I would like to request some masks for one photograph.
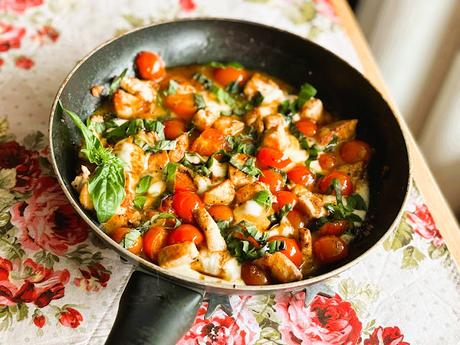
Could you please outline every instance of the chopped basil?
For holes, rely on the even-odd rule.
[[[240,86],[239,81],[236,80],[228,84],[225,88],[226,91],[231,94],[235,95],[240,94],[242,90]]]
[[[279,223],[280,223],[283,218],[293,209],[294,205],[290,203],[286,204],[276,213],[272,215],[269,219],[272,225]]]
[[[144,130],[148,132],[153,132],[157,134],[159,140],[164,140],[164,125],[159,121],[149,120],[135,119],[133,120],[127,121],[119,126],[115,126],[107,129],[103,134],[103,135],[109,143],[115,143],[127,137],[135,135],[141,131]]]
[[[207,65],[211,67],[216,68],[232,67],[237,69],[241,69],[245,67],[240,63],[235,61],[227,62],[229,63],[224,63],[216,61],[212,61],[207,64]]]
[[[143,123],[144,127],[147,132],[153,132],[157,134],[159,140],[163,140],[165,139],[164,130],[165,126],[164,125],[161,121],[149,120],[144,120]]]
[[[165,95],[171,95],[176,94],[177,90],[179,86],[179,85],[175,80],[171,79],[168,83],[168,87],[164,92]]]
[[[278,112],[282,114],[285,118],[288,123],[290,123],[292,121],[292,117],[294,116],[297,111],[295,107],[295,103],[288,100],[284,100],[286,101],[281,102],[278,107]]]
[[[263,103],[264,97],[258,90],[251,99],[250,102],[253,107],[257,107]]]
[[[133,203],[134,207],[140,210],[142,210],[146,201],[147,197],[142,195],[138,195],[134,198]]]
[[[123,248],[129,249],[135,245],[141,235],[141,232],[136,229],[131,229],[123,238],[120,244]]]
[[[155,146],[148,146],[148,145],[143,147],[144,151],[154,153],[156,153],[160,151],[174,150],[176,147],[176,140],[160,140],[153,145]]]
[[[255,159],[254,157],[250,157],[246,160],[244,164],[242,165],[236,160],[234,156],[232,156],[229,162],[235,167],[250,176],[252,176],[257,177],[261,175],[261,170],[255,166]]]
[[[112,96],[117,90],[120,86],[120,84],[122,80],[125,76],[128,70],[129,69],[124,69],[122,73],[118,76],[114,78],[109,87],[109,96]]]
[[[329,143],[325,146],[324,151],[326,152],[330,152],[334,149],[338,142],[338,136],[334,134],[333,137]]]
[[[151,183],[152,177],[151,175],[147,175],[140,179],[140,180],[136,188],[136,193],[138,194],[142,194],[147,192],[149,188]]]
[[[254,155],[256,151],[256,144],[257,140],[252,135],[248,134],[240,134],[236,136],[229,136],[226,138],[229,148],[232,153],[242,153],[252,155]]]
[[[176,177],[176,172],[178,168],[178,164],[176,163],[169,162],[166,166],[163,171],[163,179],[166,183],[168,190],[173,191]]]
[[[316,95],[317,91],[313,86],[308,83],[304,83],[300,88],[300,89],[297,100],[296,101],[296,105],[297,109],[301,109],[302,107],[308,100]]]
[[[362,210],[367,211],[367,207],[366,203],[360,194],[354,193],[347,198],[347,206],[356,210]]]
[[[254,202],[255,201],[260,205],[266,208],[270,207],[272,204],[272,197],[271,193],[267,190],[264,190],[257,192],[253,198]]]
[[[177,226],[181,225],[181,221],[173,214],[167,213],[158,213],[160,214],[156,214],[153,216],[147,221],[142,224],[138,227],[136,228],[140,233],[144,233],[150,229],[158,220],[163,219],[175,219],[175,221],[174,228],[179,227]]]
[[[205,109],[206,108],[206,104],[204,99],[202,95],[197,93],[193,93],[193,96],[194,102],[197,108],[197,110]]]

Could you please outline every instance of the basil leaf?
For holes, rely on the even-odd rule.
[[[235,61],[227,62],[229,63],[224,63],[216,61],[212,61],[208,63],[207,66],[215,68],[222,68],[227,67],[229,66],[237,69],[241,69],[245,67],[240,63]]]
[[[367,211],[367,207],[366,203],[360,194],[355,193],[353,194],[347,198],[347,206],[351,207],[353,209],[358,210],[362,210]]]
[[[133,203],[134,207],[140,210],[142,210],[147,198],[146,197],[146,196],[139,195],[134,198]]]
[[[236,94],[240,94],[242,90],[240,86],[239,81],[236,80],[228,84],[225,88],[225,89],[228,93],[236,95]]]
[[[263,190],[256,193],[253,199],[255,201],[260,205],[266,208],[270,207],[272,204],[272,196],[270,192],[266,190]]]
[[[165,95],[171,95],[176,94],[178,87],[180,86],[175,80],[171,79],[170,81],[169,79],[168,88],[164,92]]]
[[[261,170],[255,166],[255,158],[253,157],[248,158],[242,166],[237,160],[236,160],[234,156],[232,156],[229,162],[235,167],[250,176],[258,177],[262,174]]]
[[[174,191],[174,187],[176,176],[176,172],[178,168],[178,164],[176,163],[169,162],[164,169],[163,174],[163,179],[166,183],[168,189],[172,192]]]
[[[115,143],[127,137],[137,134],[139,131],[144,129],[144,124],[142,119],[134,119],[136,120],[126,121],[121,125],[117,127],[109,129],[104,135],[104,136],[109,143]]]
[[[204,99],[202,95],[197,93],[193,93],[193,96],[194,102],[197,108],[197,110],[205,109],[206,108],[206,104]]]
[[[176,140],[160,140],[152,146],[148,146],[148,145],[144,148],[142,149],[147,152],[156,153],[160,151],[163,151],[172,150],[176,148]]]
[[[253,107],[257,107],[261,104],[263,103],[264,97],[258,90],[251,99],[250,102]]]
[[[121,246],[126,249],[129,249],[135,245],[141,235],[141,233],[136,229],[132,229],[125,235],[120,243]]]
[[[334,149],[338,142],[338,136],[334,134],[333,137],[329,143],[325,146],[324,151],[326,152],[330,152]]]
[[[136,188],[136,193],[139,194],[143,194],[147,192],[149,188],[151,183],[152,177],[151,175],[147,175],[143,177],[142,177],[139,182]]]
[[[120,75],[115,78],[114,78],[109,87],[109,96],[112,96],[117,90],[120,86],[120,84],[122,80],[125,76],[128,70],[126,67]]]
[[[150,218],[150,219],[139,226],[136,229],[142,234],[148,231],[158,220],[163,219],[175,219],[175,221],[174,228],[179,227],[177,226],[181,225],[181,221],[173,214],[167,213],[158,213],[160,214],[156,214]]]
[[[286,101],[281,102],[278,107],[278,112],[282,114],[285,118],[288,123],[292,122],[292,118],[296,112],[295,106],[295,102],[292,102],[288,100],[284,100]]]
[[[300,88],[300,89],[296,103],[297,109],[301,109],[302,107],[308,100],[316,95],[317,91],[313,86],[307,83],[304,83]]]
[[[161,121],[149,120],[144,120],[144,126],[146,131],[149,132],[153,132],[156,134],[157,134],[159,140],[163,140],[165,139],[164,130],[165,126],[164,125]]]

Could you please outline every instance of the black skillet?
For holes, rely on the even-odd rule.
[[[60,183],[73,206],[97,234],[111,247],[137,266],[123,294],[115,323],[106,344],[174,344],[190,326],[205,293],[230,294],[258,294],[300,290],[334,275],[352,266],[380,241],[398,219],[407,195],[409,179],[409,162],[406,144],[398,120],[380,94],[362,75],[341,59],[318,45],[293,34],[267,26],[243,21],[220,19],[192,19],[159,24],[139,29],[104,44],[82,60],[67,77],[57,95],[52,109],[50,121],[50,139],[52,162]],[[352,246],[350,258],[326,269],[318,276],[294,283],[264,286],[237,286],[230,284],[209,283],[180,276],[132,254],[117,244],[101,230],[93,213],[83,210],[79,204],[78,196],[69,184],[74,179],[78,164],[77,153],[81,139],[79,131],[67,117],[63,116],[57,104],[59,98],[66,107],[78,113],[84,119],[96,109],[99,99],[90,95],[89,90],[92,85],[106,83],[125,68],[133,65],[134,56],[141,50],[150,50],[158,52],[169,66],[205,63],[211,61],[237,61],[249,68],[262,70],[295,86],[308,82],[317,88],[319,96],[330,111],[344,118],[355,118],[359,120],[358,137],[368,142],[375,150],[369,169],[370,203],[367,219],[373,228],[369,236]]]

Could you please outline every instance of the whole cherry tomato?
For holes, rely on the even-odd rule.
[[[302,253],[296,241],[296,240],[289,238],[281,236],[274,236],[270,238],[269,237],[268,242],[276,241],[275,240],[279,241],[284,242],[284,249],[279,251],[285,255],[298,267],[301,265],[303,260]]]
[[[348,255],[348,247],[346,243],[342,241],[339,237],[332,235],[326,235],[328,236],[323,236],[317,239],[313,242],[313,248],[315,257],[322,263],[332,263],[340,260],[344,258]]]
[[[267,169],[263,170],[262,169],[262,174],[259,178],[259,181],[264,183],[268,185],[272,193],[275,193],[281,190],[284,185],[284,180],[281,174],[273,170]]]
[[[336,159],[335,155],[327,153],[322,153],[319,157],[318,159],[320,167],[325,170],[329,170],[333,168],[336,164]]]
[[[168,237],[167,244],[170,245],[186,242],[194,242],[197,246],[204,242],[204,237],[200,230],[194,226],[189,224],[183,224],[178,227],[172,231],[170,233]]]
[[[171,94],[165,97],[165,101],[164,102],[165,106],[180,117],[186,120],[190,120],[197,111],[197,109],[194,98],[192,93],[179,94],[178,93],[174,94]]]
[[[317,126],[313,121],[306,119],[299,121],[295,123],[295,125],[299,131],[308,137],[314,137],[317,131]]]
[[[157,256],[160,251],[166,244],[168,236],[168,231],[164,227],[160,226],[153,226],[144,234],[143,239],[143,248],[144,252],[149,259],[156,262]]]
[[[333,171],[321,179],[319,183],[319,188],[322,193],[335,194],[335,191],[333,187],[333,182],[336,178],[340,184],[341,190],[342,195],[348,196],[352,193],[353,189],[353,185],[349,176],[344,173],[337,171]]]
[[[226,143],[225,136],[222,132],[217,129],[213,128],[206,128],[200,135],[193,143],[191,147],[192,151],[204,156],[209,156],[218,151],[224,148]]]
[[[352,140],[343,144],[340,148],[340,155],[343,161],[350,164],[355,163],[362,161],[366,162],[370,159],[371,153],[371,148],[366,142],[358,140]]]
[[[276,202],[273,206],[274,210],[277,211],[281,210],[286,204],[292,204],[294,207],[297,201],[297,197],[293,192],[287,191],[281,191],[277,193],[276,194]]]
[[[340,235],[344,232],[349,228],[350,224],[347,220],[337,220],[335,221],[327,222],[322,225],[318,230],[317,234],[321,236],[326,235]]]
[[[291,210],[287,215],[287,217],[289,221],[294,228],[295,229],[297,229],[305,227],[305,222],[304,218],[299,211],[295,210]]]
[[[290,159],[283,157],[283,153],[281,151],[271,148],[262,147],[258,152],[256,157],[259,164],[263,167],[270,167],[280,169],[284,168],[290,163]]]
[[[165,64],[163,60],[157,53],[148,51],[142,51],[136,56],[135,63],[138,73],[142,79],[152,80],[157,81],[162,79],[166,75]]]
[[[115,229],[110,235],[113,240],[118,243],[122,242],[124,238],[132,229],[131,229],[127,227],[122,227]],[[139,236],[132,244],[129,248],[127,248],[130,252],[134,254],[139,255],[142,249],[143,244],[142,240],[142,236]]]
[[[241,277],[246,284],[249,285],[265,285],[269,284],[269,279],[265,271],[259,267],[252,263],[248,262],[242,265],[241,270]]]
[[[228,206],[224,205],[214,205],[210,207],[208,211],[215,221],[232,221],[233,219],[233,213],[232,209]]]
[[[228,67],[216,68],[214,71],[214,78],[221,86],[226,86],[232,82],[238,82],[240,86],[245,83],[248,78],[248,72],[242,68],[238,68],[227,66]]]
[[[172,206],[176,214],[186,222],[191,223],[194,221],[193,212],[196,209],[203,206],[202,200],[200,198],[195,192],[189,191],[180,191],[175,193],[173,197]]]
[[[300,165],[293,168],[289,171],[287,175],[289,180],[294,183],[297,184],[304,186],[308,188],[312,187],[314,185],[315,179],[314,175],[306,166]]]
[[[186,126],[185,122],[179,119],[172,119],[164,122],[164,132],[166,139],[171,140],[173,140],[177,138],[181,135],[186,132]]]

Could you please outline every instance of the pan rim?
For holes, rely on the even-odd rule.
[[[54,99],[51,109],[48,128],[51,163],[59,184],[70,203],[77,212],[97,235],[112,249],[125,258],[146,270],[151,274],[157,274],[166,279],[183,286],[201,291],[205,291],[234,294],[264,294],[279,291],[286,291],[299,290],[313,284],[321,282],[337,275],[353,267],[384,241],[394,227],[398,224],[404,212],[412,186],[412,166],[407,137],[401,125],[402,118],[398,116],[382,94],[371,82],[368,78],[346,61],[329,50],[316,43],[294,33],[278,28],[252,21],[229,18],[213,17],[196,17],[164,21],[139,27],[103,42],[83,57],[68,74],[61,84]],[[392,116],[396,121],[404,140],[404,148],[407,158],[408,171],[407,180],[404,186],[405,194],[400,208],[395,218],[382,237],[359,256],[337,268],[322,274],[295,282],[257,286],[241,285],[223,282],[208,282],[172,272],[128,251],[115,242],[99,227],[95,223],[75,200],[71,192],[66,186],[57,164],[53,142],[53,122],[61,94],[69,81],[80,67],[92,56],[101,49],[115,41],[136,32],[159,26],[191,22],[214,22],[218,21],[257,27],[264,30],[275,31],[301,40],[331,55],[356,73],[367,82],[391,111]]]

